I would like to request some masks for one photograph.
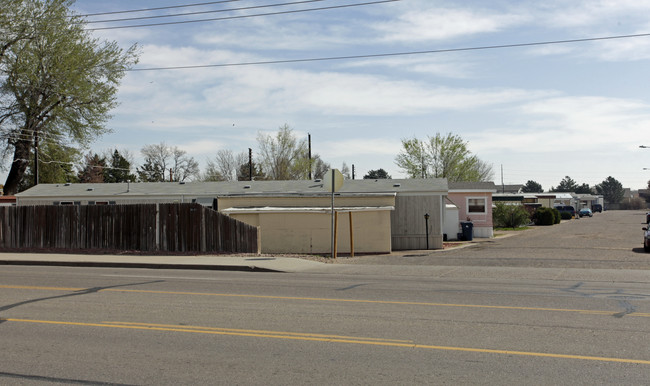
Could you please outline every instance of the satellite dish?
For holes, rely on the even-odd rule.
[[[323,178],[323,188],[329,192],[335,192],[340,190],[343,185],[344,181],[344,177],[341,172],[337,169],[329,169]]]

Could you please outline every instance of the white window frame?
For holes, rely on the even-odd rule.
[[[475,214],[487,214],[487,209],[488,201],[486,196],[476,196],[474,197],[467,197],[466,200],[466,207],[467,213],[468,215]],[[484,204],[483,205],[483,211],[479,212],[478,211],[474,211],[474,212],[470,211],[470,200],[483,200]]]

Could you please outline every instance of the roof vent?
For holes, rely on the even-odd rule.
[[[95,189],[91,187],[92,188],[88,188],[85,190],[89,191],[93,191]]]
[[[315,182],[322,182],[322,180],[320,179],[315,179]]]
[[[68,182],[69,183],[65,183],[64,186],[69,186],[72,184]]]
[[[244,189],[250,189],[251,187],[251,185],[246,185],[245,184]]]
[[[179,183],[180,185],[184,185],[185,183],[185,181],[180,181]]]
[[[395,183],[394,182],[393,187],[399,187],[402,185],[399,183]]]

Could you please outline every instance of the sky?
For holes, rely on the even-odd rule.
[[[369,170],[383,168],[394,178],[407,177],[394,163],[403,139],[450,133],[463,137],[471,152],[493,167],[495,184],[523,184],[532,179],[548,190],[568,175],[579,184],[598,185],[610,175],[630,189],[646,188],[650,173],[650,149],[639,148],[650,143],[650,100],[648,72],[650,61],[650,36],[643,36],[550,44],[530,44],[650,34],[650,0],[498,1],[462,1],[406,0],[374,3],[370,0],[325,0],[278,6],[291,0],[241,0],[151,11],[89,16],[88,21],[211,11],[219,12],[123,22],[90,23],[87,28],[98,28],[219,18],[220,20],[132,28],[100,29],[93,32],[97,38],[117,41],[123,49],[138,44],[141,61],[124,77],[118,93],[119,104],[106,126],[113,131],[94,142],[90,150],[98,152],[116,148],[131,153],[137,166],[142,160],[139,150],[145,145],[162,143],[183,149],[203,166],[220,148],[238,152],[257,151],[257,133],[271,134],[286,123],[300,140],[312,137],[312,151],[335,167],[355,165],[356,178],[362,178]],[[110,1],[78,0],[72,8],[79,14],[101,13],[193,4],[191,0]],[[163,68],[207,65],[199,68],[171,69]],[[349,57],[353,58],[330,60],[303,60]]]

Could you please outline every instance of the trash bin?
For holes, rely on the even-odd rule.
[[[468,241],[472,241],[473,239],[473,224],[472,222],[464,221],[465,222],[461,222],[461,226],[462,230],[463,240]]]

